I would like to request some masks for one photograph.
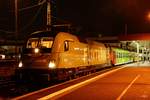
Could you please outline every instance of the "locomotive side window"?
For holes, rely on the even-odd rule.
[[[68,51],[69,49],[69,41],[64,41],[64,51]]]

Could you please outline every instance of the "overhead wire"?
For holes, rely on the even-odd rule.
[[[20,30],[20,31],[24,30],[31,25],[36,18],[40,12],[40,10],[41,10],[44,3],[46,3],[46,0],[39,0],[38,4],[32,6],[19,9],[18,10],[19,12],[33,8],[40,6],[41,6],[38,10],[35,16],[29,21],[31,23],[29,23]],[[9,31],[0,29],[1,32],[10,33],[14,33],[16,31]]]
[[[34,15],[30,21],[27,21],[30,23],[27,24],[19,30],[20,32],[23,31],[32,25],[33,23],[34,22],[41,11],[41,10],[43,7],[44,3],[46,3],[46,0],[39,0],[38,4],[33,5],[33,6],[22,8],[18,10],[19,12],[30,9],[40,6],[35,15]],[[59,20],[63,22],[67,22],[68,24],[68,21],[66,21],[60,18],[53,16],[52,14],[51,17]],[[1,31],[7,33],[12,33],[16,32],[14,31],[0,30]],[[52,1],[50,2],[54,3],[56,2]]]
[[[29,23],[25,25],[25,26],[20,29],[20,31],[22,31],[26,29],[33,24],[33,23],[36,19],[39,14],[40,13],[43,6],[42,4],[39,9],[38,9],[36,13],[32,18],[29,22],[28,20]]]

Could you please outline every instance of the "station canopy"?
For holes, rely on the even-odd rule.
[[[147,49],[149,52],[150,50],[150,33],[138,33],[136,34],[127,34],[119,35],[118,38],[119,40],[125,43],[127,43],[127,42],[133,45],[137,46],[137,44],[138,44],[140,48]]]

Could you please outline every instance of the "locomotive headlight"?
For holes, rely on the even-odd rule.
[[[39,48],[35,48],[34,51],[35,53],[39,53]]]
[[[51,68],[55,68],[56,66],[55,61],[53,59],[51,62],[50,60],[48,67]]]
[[[5,55],[1,55],[3,60],[4,59],[5,59],[6,56]]]
[[[18,66],[19,68],[23,67],[23,65],[22,61],[20,61]]]

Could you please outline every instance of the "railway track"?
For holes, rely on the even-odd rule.
[[[3,88],[13,86],[17,83],[16,82],[11,80],[0,80],[0,89]]]
[[[11,80],[0,80],[0,100],[8,100],[14,97],[26,94],[27,93],[31,92],[47,87],[51,85],[54,85],[54,83],[52,84],[44,84],[40,83],[28,82],[24,83],[26,82],[18,82]]]
[[[44,84],[46,83],[42,84],[44,83],[32,82],[25,83],[23,82],[18,82],[11,80],[0,80],[0,100],[1,100],[2,97],[2,100],[6,100],[7,98],[7,100],[12,98],[26,94],[30,92],[31,92],[44,88],[54,85],[64,82],[65,81],[53,83],[48,83]],[[97,73],[91,73],[90,76],[92,76],[96,74]],[[111,68],[105,68],[107,69],[102,69],[105,70],[111,70]],[[86,77],[86,76],[87,75],[83,76],[83,78]]]
[[[29,89],[29,87],[28,86],[24,84],[20,84],[14,81],[10,80],[0,80],[0,97],[4,99],[5,100],[7,97],[7,99],[10,98],[17,96],[22,95],[26,93],[30,92]]]

